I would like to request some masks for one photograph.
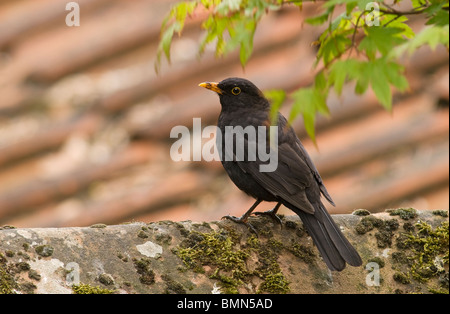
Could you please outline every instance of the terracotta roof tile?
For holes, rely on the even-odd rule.
[[[118,1],[104,0],[78,1],[82,9],[81,27],[69,28],[64,24],[65,8],[57,0],[1,2],[0,7],[0,209],[0,225],[11,224],[23,227],[90,225],[97,222],[118,223],[135,219],[149,220],[215,220],[226,214],[241,215],[253,201],[231,184],[219,162],[173,162],[168,154],[174,139],[168,137],[174,125],[192,126],[193,118],[201,117],[203,126],[215,123],[220,109],[217,97],[197,87],[199,82],[233,76],[246,76],[263,89],[283,88],[289,91],[311,84],[314,73],[315,48],[309,45],[321,32],[302,22],[318,5],[307,3],[302,12],[289,6],[263,18],[255,35],[254,54],[243,71],[237,52],[218,60],[209,48],[201,60],[197,59],[197,46],[202,37],[199,27],[202,12],[189,21],[184,36],[174,39],[171,65],[163,64],[159,76],[153,71],[160,24],[172,1]],[[448,51],[421,49],[405,63],[411,89],[404,94],[394,93],[394,112],[385,112],[370,91],[362,96],[354,95],[352,86],[346,86],[341,98],[331,94],[328,100],[331,118],[317,117],[318,151],[306,137],[300,118],[293,125],[304,141],[338,207],[328,210],[343,213],[362,207],[375,211],[386,207],[412,204],[424,209],[448,209]],[[420,27],[424,22],[411,17],[412,28]],[[291,104],[289,100],[281,110],[288,114]],[[266,203],[257,210],[270,209],[274,204]]]

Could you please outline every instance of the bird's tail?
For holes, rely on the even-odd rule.
[[[298,214],[312,239],[314,243],[317,247],[322,257],[330,270],[342,271],[345,268],[346,262],[352,266],[361,266],[362,262],[361,258],[355,249],[344,236],[325,208],[320,202],[319,206],[316,206],[314,214],[309,214],[297,208],[290,208]]]

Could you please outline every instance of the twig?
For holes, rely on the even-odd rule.
[[[351,45],[349,53],[349,57],[353,49],[354,48],[356,47],[355,43],[356,35],[358,27],[359,22],[362,17],[367,11],[365,10],[361,12],[361,13],[358,17],[356,22],[355,25],[352,37]]]
[[[417,15],[421,14],[425,12],[426,8],[421,10],[415,11],[403,11],[405,12],[398,11],[392,8],[389,8],[389,10],[381,9],[378,11],[381,13],[392,15],[402,16],[407,15]]]

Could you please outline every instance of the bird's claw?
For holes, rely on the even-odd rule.
[[[241,217],[237,217],[229,215],[225,215],[227,216],[223,216],[222,219],[227,219],[232,221],[236,223],[243,224],[251,231],[257,235],[259,235],[258,234],[255,228],[247,221],[246,216],[245,218]]]
[[[280,217],[278,216],[274,210],[267,210],[269,211],[261,212],[254,212],[253,214],[260,216],[268,216],[274,220],[281,225],[279,226],[282,227],[282,221]]]

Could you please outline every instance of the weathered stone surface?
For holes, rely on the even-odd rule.
[[[447,212],[436,213],[403,210],[395,212],[363,216],[358,215],[335,215],[335,220],[360,253],[364,262],[362,267],[347,267],[343,272],[329,272],[297,217],[283,217],[283,227],[266,217],[251,217],[250,221],[258,232],[257,237],[244,226],[227,221],[197,223],[188,221],[182,222],[163,221],[150,223],[135,223],[109,226],[98,224],[90,227],[76,228],[14,229],[7,227],[0,228],[0,293],[237,293],[415,293],[448,292],[448,217],[444,217]],[[360,215],[369,214],[364,211],[359,211]]]

